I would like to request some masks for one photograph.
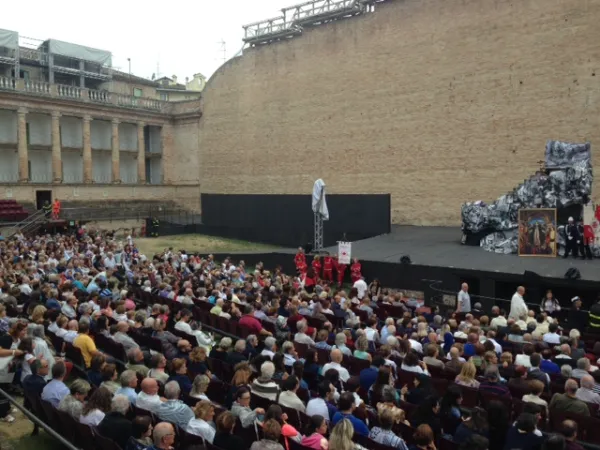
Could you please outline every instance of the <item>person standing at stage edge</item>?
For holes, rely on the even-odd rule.
[[[573,256],[573,257],[577,258],[578,254],[578,247],[580,244],[580,237],[578,229],[574,221],[573,217],[568,217],[568,223],[565,228],[565,234],[566,240],[565,253],[563,258],[567,258],[570,252]]]
[[[462,283],[461,288],[457,296],[457,306],[456,313],[471,313],[471,305],[470,296],[468,292],[468,283]]]
[[[511,307],[510,311],[509,318],[516,320],[519,320],[519,318],[528,315],[528,309],[523,297],[525,290],[524,286],[519,286],[516,291],[512,298],[511,303]]]

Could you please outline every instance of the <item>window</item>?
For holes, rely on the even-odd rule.
[[[138,88],[134,88],[133,91],[133,96],[136,97],[142,97],[143,92],[142,89]]]
[[[28,121],[26,124],[26,139],[27,145],[30,145],[30,124]]]
[[[29,81],[30,79],[30,75],[29,71],[25,70],[20,70],[20,78],[26,80],[24,81]]]
[[[161,93],[160,96],[160,100],[164,101],[168,101],[169,97],[168,98],[168,93]]]

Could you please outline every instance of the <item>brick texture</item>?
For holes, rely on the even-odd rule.
[[[375,13],[306,30],[300,38],[248,50],[221,68],[208,83],[203,95],[203,110],[199,136],[201,188],[203,192],[228,193],[310,193],[315,179],[323,176],[331,193],[392,193],[392,222],[423,225],[458,225],[461,205],[466,200],[492,200],[511,190],[537,169],[547,139],[600,142],[598,122],[600,99],[600,27],[600,0],[398,0],[379,5]],[[600,191],[596,187],[593,197],[598,202]],[[600,162],[597,150],[593,162]]]

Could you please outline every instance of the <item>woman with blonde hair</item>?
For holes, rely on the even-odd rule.
[[[353,442],[354,428],[351,422],[347,419],[343,419],[337,423],[331,432],[329,439],[329,450],[366,450],[362,445]]]
[[[428,328],[428,324],[425,322],[419,322],[417,325],[417,334],[420,340],[426,337],[427,337],[429,331]]]
[[[206,349],[201,346],[196,346],[190,353],[188,359],[189,359],[188,368],[191,373],[196,374],[206,375],[210,377],[211,375],[207,362],[207,356]]]
[[[456,376],[455,381],[456,384],[473,388],[479,388],[480,383],[475,379],[476,375],[476,368],[472,361],[468,361],[462,365],[461,372]]]
[[[209,399],[206,395],[207,388],[210,383],[210,378],[205,375],[198,375],[193,379],[192,387],[189,396],[197,399],[209,401]]]
[[[32,311],[31,320],[32,323],[40,325],[43,325],[44,321],[44,316],[47,310],[45,306],[41,305],[37,305]]]
[[[211,426],[210,422],[212,422],[216,411],[210,401],[203,400],[198,402],[193,409],[195,416],[188,423],[186,427],[187,432],[201,437],[206,441],[212,444],[215,436],[215,429]]]

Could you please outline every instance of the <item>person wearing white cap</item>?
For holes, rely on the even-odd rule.
[[[577,295],[571,299],[572,304],[568,316],[568,327],[572,329],[576,329],[580,331],[584,331],[588,324],[589,318],[589,314],[581,309],[582,305],[582,300]]]
[[[565,250],[564,258],[568,257],[569,253],[572,253],[573,257],[577,259],[578,253],[578,245],[579,247],[581,237],[579,236],[579,232],[572,216],[568,218],[568,223],[565,228],[566,245]]]

